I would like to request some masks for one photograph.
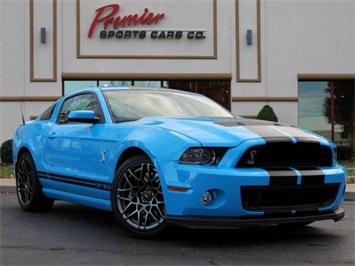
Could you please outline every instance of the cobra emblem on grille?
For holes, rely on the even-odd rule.
[[[250,165],[254,165],[255,163],[255,157],[257,153],[257,152],[256,150],[252,150],[250,153],[250,160],[249,160],[246,162]]]

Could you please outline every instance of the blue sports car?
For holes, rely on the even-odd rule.
[[[341,205],[345,194],[346,170],[336,162],[336,146],[328,140],[305,130],[278,123],[248,119],[236,116],[208,98],[202,95],[170,89],[154,89],[134,87],[104,87],[83,89],[62,97],[35,120],[26,122],[19,126],[13,137],[13,155],[18,201],[24,211],[48,211],[56,200],[66,201],[111,211],[123,228],[135,236],[145,238],[157,237],[171,225],[193,228],[241,228],[257,225],[305,225],[316,221],[331,219],[338,222],[346,217]]]

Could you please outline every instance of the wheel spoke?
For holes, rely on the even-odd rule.
[[[129,202],[132,200],[130,198],[118,195],[117,194],[117,199],[119,199]]]
[[[30,202],[31,195],[28,189],[25,189],[24,193],[25,195],[25,201],[26,203]]]
[[[131,202],[130,201],[127,205],[122,211],[123,214],[126,213],[129,208],[133,205],[135,205],[135,204]]]
[[[148,220],[148,215],[149,213],[149,216],[153,218],[153,220],[156,220],[154,221],[159,222],[159,218],[154,215],[153,210],[152,212],[153,207],[157,207],[152,205],[150,206],[149,207],[149,211],[147,214],[147,218]]]
[[[145,217],[142,219],[144,220],[142,225],[144,230],[145,229],[146,229],[148,221],[149,213],[150,212],[145,211]],[[141,224],[140,222],[139,224]]]
[[[124,174],[124,177],[130,187],[132,188],[135,186],[132,185],[130,180],[127,174],[131,175],[129,176],[134,176],[134,174],[130,171],[128,171],[128,172]]]
[[[131,218],[132,217],[137,214],[138,215],[139,214],[138,210],[136,210],[131,213],[127,213],[129,214],[125,216],[126,221],[127,220]]]

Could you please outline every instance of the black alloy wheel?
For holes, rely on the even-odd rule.
[[[156,237],[166,230],[166,223],[164,219],[165,215],[165,208],[163,195],[159,177],[154,165],[148,157],[143,155],[138,155],[132,157],[122,164],[116,174],[111,193],[111,202],[114,215],[116,219],[123,227],[126,230],[134,236],[142,238],[151,238]]]
[[[42,191],[42,187],[38,179],[37,171],[31,155],[27,152],[22,154],[16,165],[15,171],[16,177],[16,187],[17,197],[20,205],[23,210],[28,211],[46,211],[50,210],[53,205],[54,201],[53,199],[50,199],[45,196]]]

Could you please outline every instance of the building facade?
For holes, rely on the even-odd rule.
[[[33,119],[58,98],[81,87],[123,85],[166,87],[198,92],[209,96],[236,114],[254,118],[266,103],[272,107],[280,122],[301,126],[335,140],[345,158],[350,157],[354,147],[354,126],[355,34],[355,0],[288,0],[148,0],[2,0],[0,4],[0,45],[1,50],[0,95],[0,115],[1,121],[0,142],[11,139],[15,128],[22,122],[21,109],[26,120]]]

